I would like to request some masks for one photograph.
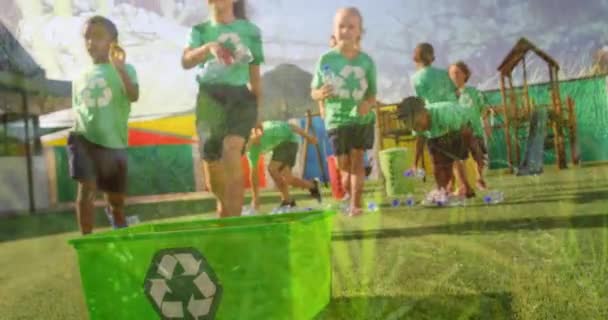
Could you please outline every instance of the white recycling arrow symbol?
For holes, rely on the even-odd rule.
[[[153,264],[149,272],[145,287],[146,293],[164,319],[199,319],[210,315],[213,310],[214,301],[219,298],[221,288],[214,282],[215,276],[210,276],[209,272],[212,272],[203,258],[198,252],[194,254],[183,249],[178,252],[169,252],[162,254],[157,254],[157,259],[153,259]],[[170,287],[177,284],[177,287]]]
[[[88,81],[86,88],[82,92],[82,98],[84,102],[87,107],[105,107],[109,105],[112,99],[112,92],[110,88],[109,88],[105,79],[100,77],[92,79]]]
[[[368,88],[368,84],[367,80],[365,76],[365,70],[361,67],[357,66],[345,65],[336,80],[336,87],[335,92],[337,96],[343,99],[347,99],[351,98],[358,101],[362,100]],[[351,93],[351,89],[347,87],[345,79],[349,79],[347,77],[353,76],[356,81],[360,82],[358,88],[353,88]]]

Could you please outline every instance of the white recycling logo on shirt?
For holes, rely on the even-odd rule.
[[[215,318],[215,313],[221,299],[222,287],[213,271],[202,255],[195,249],[189,248],[181,249],[167,249],[159,251],[152,260],[144,285],[144,291],[154,308],[162,319],[185,319],[210,320]]]
[[[467,108],[471,108],[473,105],[473,100],[470,94],[466,93],[462,93],[460,98],[459,101],[461,105]]]
[[[100,108],[107,107],[110,103],[113,97],[112,90],[108,85],[106,80],[102,77],[96,77],[89,80],[86,87],[82,92],[82,99],[85,105],[90,108]]]
[[[366,77],[365,71],[362,67],[356,66],[346,65],[340,72],[338,77],[336,77],[335,90],[337,96],[343,99],[353,99],[358,101],[363,99],[368,88],[368,83]],[[347,84],[347,79],[352,76],[358,83],[358,87],[353,89],[349,88]]]

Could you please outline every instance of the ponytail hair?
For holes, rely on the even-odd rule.
[[[246,7],[246,1],[244,0],[234,0],[233,4],[233,8],[234,16],[238,19],[240,19],[247,20]]]

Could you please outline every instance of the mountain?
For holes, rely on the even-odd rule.
[[[282,64],[262,75],[262,79],[263,101],[261,111],[261,119],[279,119],[286,120],[290,118],[304,116],[306,110],[310,109],[315,113],[317,110],[317,105],[310,97],[310,86],[313,76],[308,72],[303,70],[297,66],[292,64]]]

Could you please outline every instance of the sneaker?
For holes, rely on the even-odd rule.
[[[281,201],[280,205],[274,210],[276,211],[283,211],[286,209],[290,209],[296,207],[296,203],[294,199],[287,201]]]
[[[316,178],[312,180],[312,182],[314,185],[314,187],[310,189],[309,188],[310,196],[312,197],[318,201],[318,203],[321,203],[322,201],[322,197],[321,195],[319,185],[320,187],[320,182],[318,178]]]

